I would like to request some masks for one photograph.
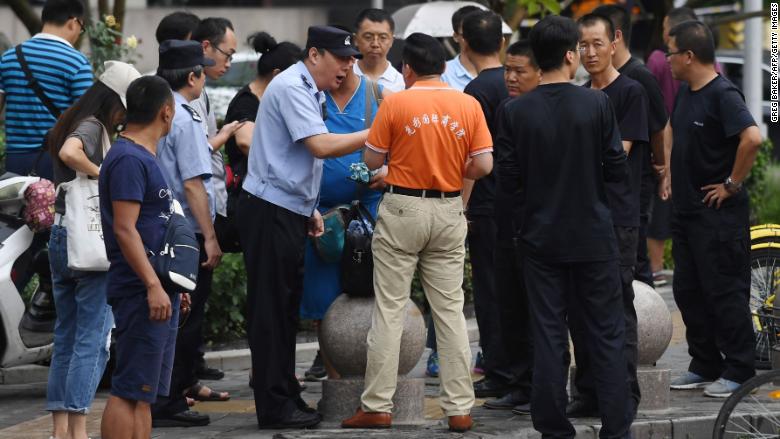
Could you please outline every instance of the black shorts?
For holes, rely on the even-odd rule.
[[[174,358],[176,337],[178,329],[180,294],[171,296],[172,316],[168,321],[150,321],[146,289],[129,296],[110,298],[109,303],[112,307],[116,326],[114,333],[116,340],[116,366],[112,378],[111,394],[124,399],[154,403],[159,395],[165,396],[169,395],[171,375]]]

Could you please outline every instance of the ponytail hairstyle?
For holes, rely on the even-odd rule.
[[[302,50],[299,46],[289,42],[283,42],[279,43],[269,34],[265,32],[258,32],[251,35],[247,41],[261,56],[257,64],[257,73],[259,77],[266,77],[273,74],[277,70],[282,71],[286,69],[297,62],[300,58]]]

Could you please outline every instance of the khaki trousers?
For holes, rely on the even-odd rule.
[[[400,343],[402,332],[405,306],[410,297],[410,289],[414,271],[418,268],[425,294],[432,308],[440,361],[441,395],[440,404],[445,414],[449,416],[469,414],[474,402],[473,385],[470,374],[471,354],[463,311],[464,297],[462,288],[467,226],[461,198],[422,198],[386,193],[380,205],[372,245],[374,264],[374,285],[376,296],[371,328],[367,336],[368,347],[365,389],[361,398],[363,410],[369,412],[392,412],[392,398],[396,390]]]

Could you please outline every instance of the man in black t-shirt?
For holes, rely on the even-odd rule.
[[[495,282],[494,257],[497,230],[494,216],[495,172],[490,174],[475,182],[468,182],[464,187],[464,198],[467,203],[467,217],[469,221],[468,242],[472,272],[475,312],[480,334],[480,343],[484,360],[482,367],[485,373],[485,379],[474,384],[475,396],[480,398],[506,395],[511,391],[514,380],[506,364],[506,358],[500,334],[499,307]],[[504,71],[499,55],[503,41],[501,31],[502,21],[498,15],[490,11],[479,10],[470,13],[464,17],[462,24],[463,45],[471,63],[477,68],[478,76],[467,85],[463,92],[476,98],[483,111],[491,133],[495,133],[494,115],[499,103],[509,95],[503,80]],[[469,195],[469,186],[473,187]],[[529,399],[527,394],[524,403]]]
[[[656,206],[661,209],[661,203],[668,201],[670,184],[667,167],[668,153],[665,149],[665,145],[671,146],[671,142],[665,138],[666,128],[669,123],[669,119],[664,102],[664,98],[658,82],[650,71],[641,61],[632,57],[628,48],[631,36],[631,17],[625,7],[616,5],[604,5],[594,9],[593,14],[602,15],[610,18],[615,28],[615,53],[612,59],[613,66],[622,74],[640,83],[646,92],[648,99],[648,123],[650,146],[642,145],[642,174],[640,194],[640,220],[637,257],[634,278],[654,287],[653,271],[649,259],[647,237],[651,211]],[[652,203],[656,196],[660,202]]]
[[[542,71],[542,81],[538,87],[506,104],[495,146],[511,153],[499,155],[499,177],[502,189],[516,195],[521,187],[522,223],[518,239],[524,258],[524,268],[533,336],[534,364],[532,383],[531,413],[534,426],[545,437],[575,437],[575,430],[565,415],[568,341],[566,317],[576,315],[581,319],[583,331],[577,343],[586,343],[593,347],[588,360],[598,385],[596,391],[602,423],[601,437],[629,438],[632,416],[624,355],[625,323],[618,260],[619,253],[606,194],[605,182],[620,182],[627,176],[626,159],[611,103],[603,92],[570,84],[579,64],[577,24],[567,18],[549,15],[532,28],[530,39],[535,58]]]
[[[669,50],[666,55],[674,77],[684,82],[679,89],[672,117],[673,144],[671,161],[674,215],[672,225],[675,272],[673,280],[674,297],[686,326],[686,337],[692,359],[687,372],[671,382],[672,389],[688,389],[705,387],[704,394],[711,397],[727,397],[742,383],[754,375],[754,336],[749,307],[750,283],[749,198],[742,185],[752,166],[761,142],[760,133],[740,91],[730,81],[717,74],[714,65],[714,45],[710,29],[699,21],[689,21],[678,25],[670,31]]]
[[[640,195],[642,158],[648,143],[647,112],[647,99],[644,90],[639,83],[619,73],[611,63],[615,45],[613,24],[609,18],[600,15],[588,14],[579,19],[581,35],[579,45],[582,62],[591,77],[586,87],[603,91],[610,98],[618,123],[622,145],[628,157],[628,178],[620,182],[610,182],[605,185],[620,256],[620,275],[623,298],[623,310],[625,317],[625,353],[634,412],[638,406],[640,395],[636,374],[638,358],[637,316],[634,306],[633,273],[636,260],[640,211]],[[590,367],[588,346],[584,343],[575,343],[583,331],[577,314],[569,319],[570,328],[575,344],[575,356],[577,365],[575,383],[579,395],[568,408],[568,415],[573,417],[592,416],[598,411],[595,393],[596,384]]]
[[[496,187],[494,208],[497,228],[497,239],[495,251],[495,278],[500,320],[502,347],[506,364],[505,370],[512,379],[513,391],[500,398],[484,402],[484,407],[490,409],[511,409],[514,414],[527,415],[530,410],[529,398],[531,387],[532,365],[533,353],[529,321],[528,299],[523,272],[522,253],[518,247],[516,234],[521,225],[522,207],[520,200],[522,193],[510,193],[502,189],[500,178],[496,182]],[[537,87],[541,79],[541,73],[528,40],[520,40],[507,47],[504,65],[504,79],[509,96],[500,103],[495,111],[494,134],[501,130],[499,125],[503,119],[505,105],[513,99],[526,93]],[[499,149],[497,144],[494,153],[498,158],[503,154],[512,154],[511,150]],[[499,173],[498,169],[494,167],[494,172]]]

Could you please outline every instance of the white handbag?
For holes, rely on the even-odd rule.
[[[82,172],[76,172],[76,179],[61,184],[57,189],[63,188],[67,191],[65,196],[66,212],[62,219],[62,225],[67,229],[67,242],[68,268],[81,271],[107,271],[110,264],[108,260],[103,237],[100,208],[98,179],[91,178]],[[104,127],[102,145],[104,159],[110,145],[110,140]]]

